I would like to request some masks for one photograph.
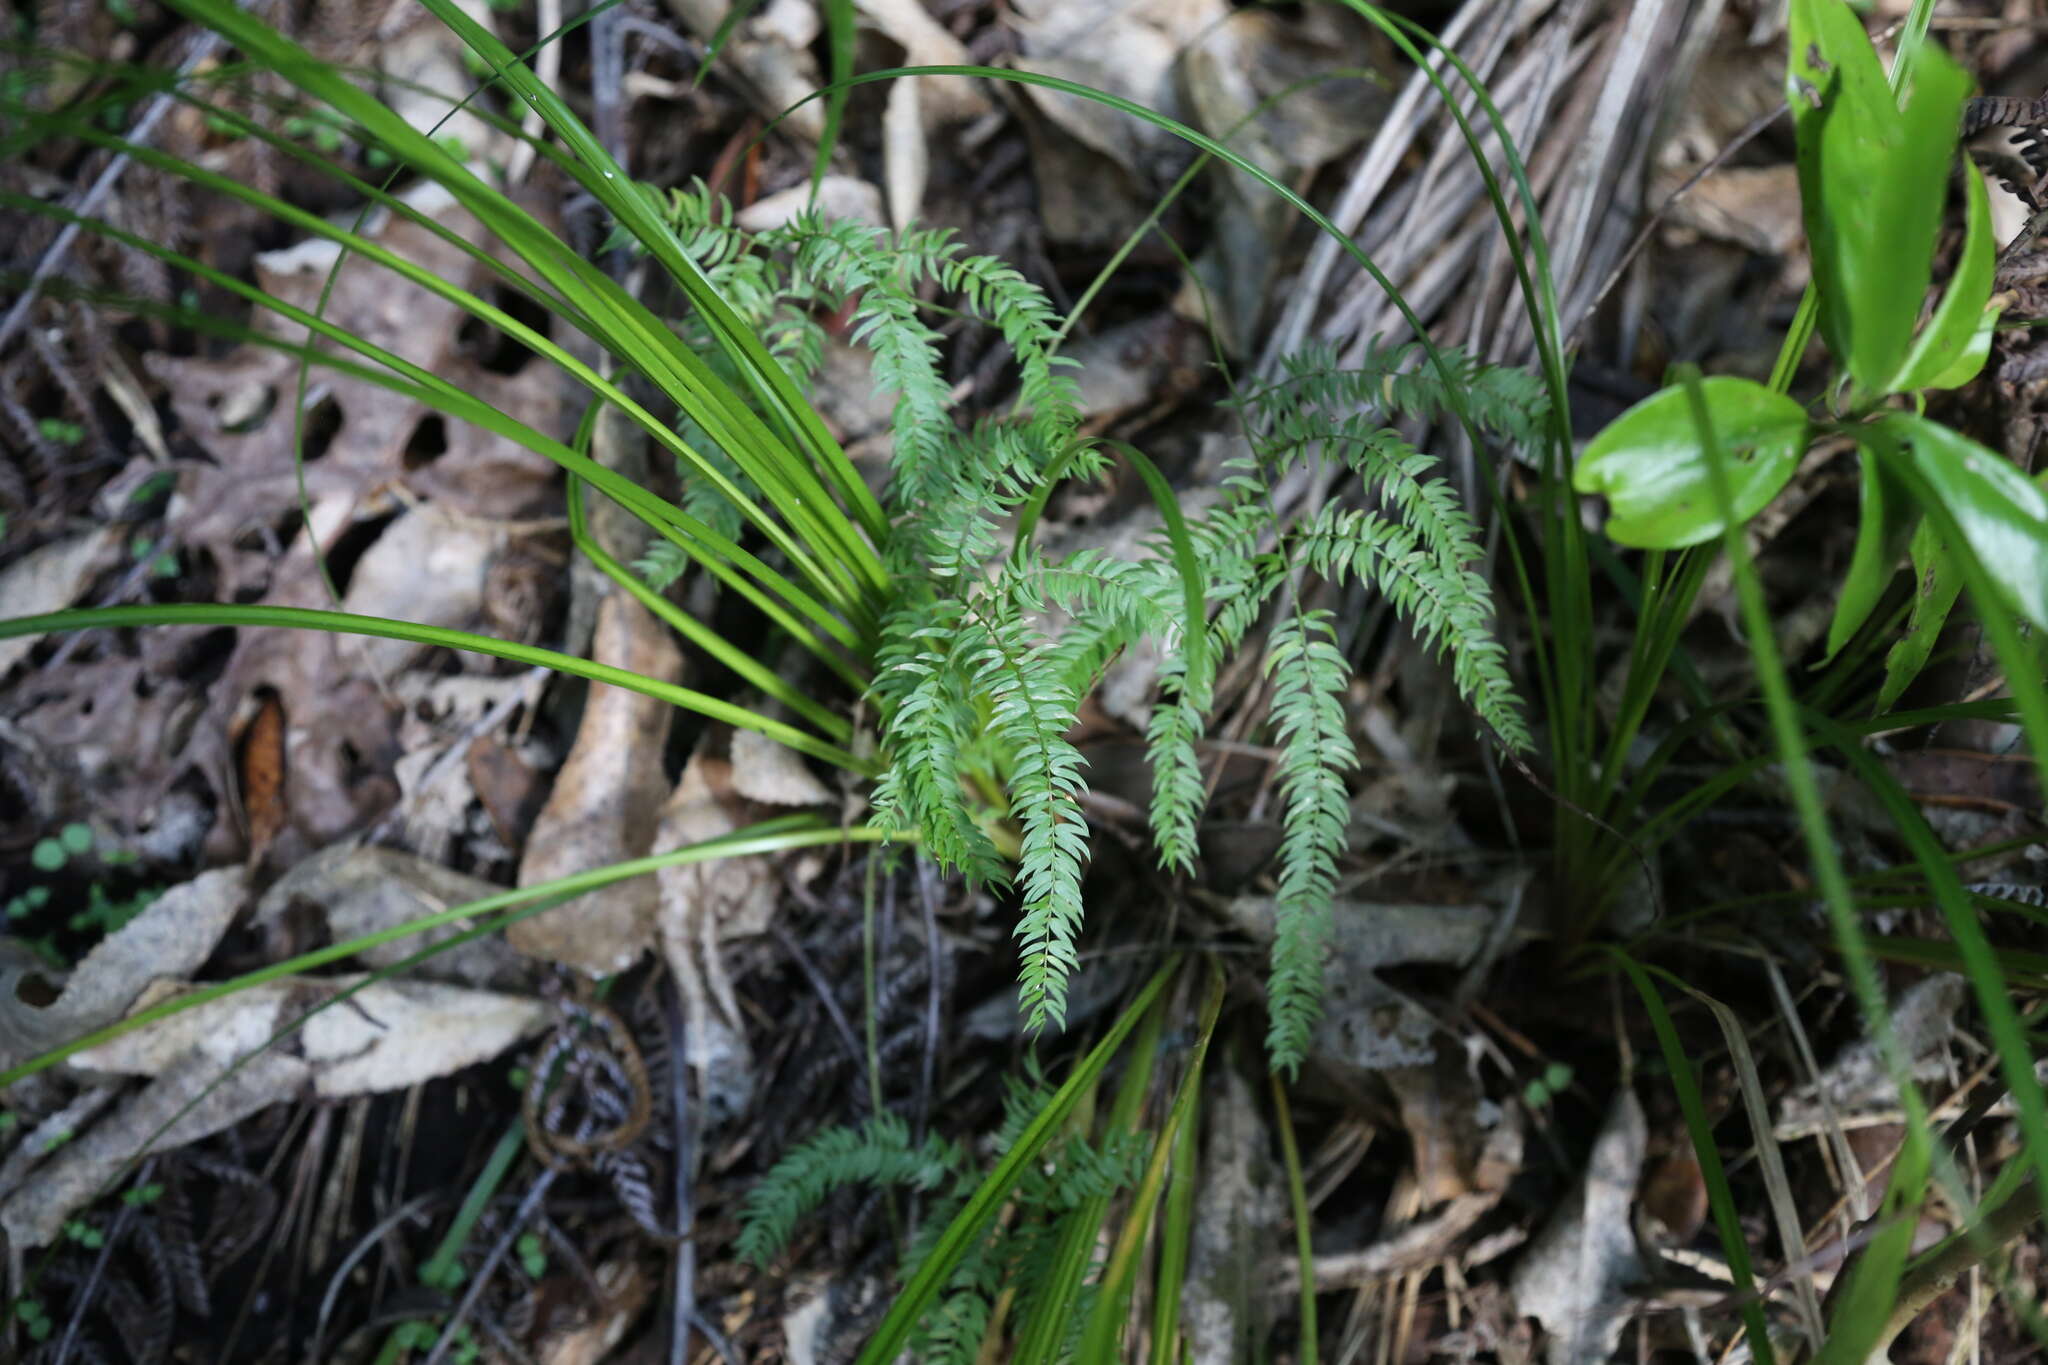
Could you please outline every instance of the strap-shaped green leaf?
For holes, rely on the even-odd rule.
[[[1791,0],[1786,97],[1794,118],[1804,222],[1811,250],[1822,334],[1863,395],[1880,395],[1899,374],[1912,346],[1913,331],[1928,284],[1969,78],[1946,54],[1931,46],[1921,51],[1903,108],[1895,98],[1860,19],[1842,0]]]

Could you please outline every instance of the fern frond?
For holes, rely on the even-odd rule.
[[[1274,687],[1271,707],[1279,752],[1279,785],[1285,808],[1269,986],[1268,1055],[1276,1068],[1294,1071],[1306,1055],[1311,1031],[1321,1011],[1322,961],[1339,858],[1345,848],[1349,809],[1342,773],[1357,764],[1357,754],[1345,727],[1341,700],[1350,672],[1336,645],[1328,611],[1312,611],[1284,620],[1270,638],[1267,666]]]
[[[984,1293],[976,1287],[959,1287],[957,1276],[955,1282],[910,1338],[908,1355],[922,1365],[975,1365],[981,1358],[993,1313],[995,1293]]]
[[[1304,563],[1340,583],[1348,573],[1374,585],[1389,599],[1420,640],[1451,659],[1453,681],[1466,702],[1510,750],[1525,751],[1534,745],[1507,673],[1506,652],[1493,633],[1490,591],[1484,579],[1469,569],[1444,563],[1444,556],[1423,544],[1416,530],[1373,513],[1330,506],[1297,531],[1294,544]]]
[[[1198,846],[1197,825],[1206,794],[1196,747],[1205,730],[1218,660],[1235,651],[1284,578],[1284,562],[1276,554],[1258,552],[1260,538],[1272,530],[1263,476],[1255,462],[1246,461],[1228,474],[1225,502],[1187,524],[1203,566],[1208,600],[1215,612],[1213,621],[1188,627],[1209,631],[1202,673],[1192,676],[1184,649],[1169,652],[1159,671],[1157,696],[1147,724],[1147,749],[1153,775],[1150,822],[1162,866],[1192,873]]]
[[[1312,344],[1283,359],[1284,377],[1244,399],[1247,409],[1261,417],[1318,408],[1334,413],[1395,412],[1435,420],[1452,407],[1449,387],[1434,364],[1418,363],[1419,342],[1383,348],[1376,340],[1370,342],[1356,367],[1341,367],[1335,346]],[[1549,414],[1548,392],[1539,377],[1523,369],[1485,364],[1458,347],[1438,347],[1469,416],[1481,430],[1526,448],[1541,444]]]
[[[992,842],[974,818],[962,790],[961,747],[976,722],[954,657],[966,612],[958,602],[925,597],[899,604],[885,617],[873,691],[884,715],[883,738],[892,759],[871,796],[879,821],[919,831],[925,850],[944,867],[961,869],[971,882],[999,883],[1005,879],[1003,864]]]
[[[882,1112],[858,1128],[831,1128],[788,1152],[750,1193],[741,1214],[742,1228],[735,1247],[740,1258],[764,1269],[784,1248],[797,1223],[836,1190],[857,1183],[892,1184],[928,1191],[964,1166],[965,1156],[956,1145],[934,1135],[913,1146],[907,1124],[897,1116]]]
[[[1017,880],[1024,901],[1015,934],[1021,946],[1020,1000],[1029,1030],[1064,1019],[1066,981],[1077,961],[1075,942],[1083,917],[1080,880],[1087,857],[1087,826],[1080,806],[1082,757],[1066,736],[1074,724],[1077,700],[1025,627],[1014,604],[993,593],[983,600],[980,618],[959,633],[957,657],[971,675],[974,692],[988,700],[990,728],[1011,753],[1010,808],[1020,833]]]

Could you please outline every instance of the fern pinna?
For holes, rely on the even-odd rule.
[[[1357,762],[1340,699],[1351,675],[1327,612],[1305,608],[1307,575],[1365,583],[1385,596],[1423,642],[1447,655],[1459,692],[1501,743],[1519,750],[1530,743],[1493,624],[1476,528],[1434,463],[1382,422],[1385,414],[1455,411],[1504,444],[1534,443],[1545,419],[1543,387],[1525,373],[1485,366],[1452,349],[1420,367],[1412,348],[1370,348],[1361,365],[1341,368],[1332,352],[1311,350],[1291,359],[1276,380],[1235,400],[1248,439],[1215,506],[1187,521],[1177,546],[1162,529],[1135,560],[1087,551],[1048,561],[1029,544],[1005,545],[1008,523],[1049,478],[1098,474],[1108,457],[1082,434],[1076,390],[1056,352],[1059,320],[1042,293],[1001,260],[963,253],[944,231],[899,233],[804,215],[773,231],[741,233],[722,203],[701,189],[670,194],[665,208],[686,244],[796,377],[815,369],[822,340],[811,315],[852,304],[851,338],[871,353],[877,387],[893,396],[888,542],[879,548],[893,584],[868,666],[887,766],[872,795],[878,820],[916,832],[931,856],[979,882],[1013,882],[1019,894],[1020,999],[1031,1027],[1061,1020],[1076,955],[1088,845],[1083,758],[1069,738],[1078,707],[1116,653],[1149,640],[1162,657],[1147,743],[1155,774],[1150,817],[1162,864],[1192,872],[1206,788],[1198,757],[1220,666],[1263,624],[1284,817],[1271,978],[1270,1059],[1284,1069],[1299,1065],[1317,1016],[1325,924],[1349,823],[1344,773]],[[1015,357],[1020,391],[1011,416],[960,425],[918,290],[930,284],[1000,332]],[[1298,461],[1323,462],[1356,477],[1355,496],[1281,525],[1270,491]],[[676,570],[659,548],[641,568],[658,587]],[[1200,572],[1191,594],[1186,549]]]
[[[1138,1132],[1109,1133],[1097,1143],[1070,1136],[1024,1172],[1000,1226],[992,1222],[976,1234],[937,1302],[911,1337],[911,1357],[928,1365],[969,1365],[983,1358],[997,1303],[1007,1291],[1016,1300],[1013,1321],[1032,1318],[1040,1290],[1046,1288],[1063,1221],[1091,1200],[1106,1199],[1135,1185],[1143,1169],[1148,1144]],[[740,1258],[764,1269],[783,1253],[797,1225],[841,1189],[866,1184],[932,1193],[904,1250],[905,1277],[932,1255],[940,1236],[962,1211],[985,1176],[960,1146],[931,1135],[915,1144],[905,1121],[885,1112],[856,1127],[832,1127],[786,1153],[747,1195],[735,1249]],[[1034,1074],[1030,1084],[1006,1077],[1005,1118],[987,1145],[991,1161],[1007,1153],[1050,1097],[1050,1089]],[[1069,1329],[1078,1333],[1098,1267],[1090,1266],[1080,1312],[1072,1313]]]

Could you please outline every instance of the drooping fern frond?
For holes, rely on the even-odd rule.
[[[1335,347],[1316,342],[1282,359],[1283,377],[1245,397],[1244,406],[1266,418],[1284,411],[1320,410],[1331,413],[1403,414],[1434,421],[1453,408],[1443,375],[1434,364],[1420,363],[1421,346],[1414,342],[1383,348],[1376,339],[1368,343],[1356,367],[1342,366]],[[1549,414],[1548,392],[1539,377],[1523,369],[1485,364],[1459,347],[1438,347],[1458,391],[1465,413],[1482,431],[1526,448],[1541,444]]]
[[[1285,807],[1269,985],[1268,1055],[1274,1067],[1294,1071],[1306,1055],[1311,1031],[1320,1013],[1322,965],[1337,863],[1345,844],[1349,812],[1343,772],[1357,765],[1356,750],[1345,728],[1341,699],[1351,673],[1336,645],[1328,611],[1309,611],[1284,620],[1270,638],[1267,666],[1273,684],[1272,711],[1279,750],[1279,787]]]
[[[1076,941],[1083,917],[1081,881],[1088,854],[1088,829],[1080,804],[1083,758],[1068,738],[1079,701],[1025,624],[1021,593],[995,591],[978,600],[978,617],[959,633],[958,656],[972,678],[974,691],[988,700],[990,730],[1009,752],[1009,812],[1021,835],[1016,879],[1023,899],[1014,935],[1020,946],[1019,992],[1028,1030],[1064,1019],[1066,981],[1078,961]]]
[[[836,1190],[857,1183],[889,1184],[929,1191],[964,1167],[966,1158],[957,1145],[933,1134],[914,1146],[904,1120],[885,1112],[871,1118],[859,1128],[830,1128],[786,1154],[750,1193],[742,1213],[742,1230],[735,1246],[739,1257],[763,1269],[784,1249],[797,1223]]]
[[[1284,578],[1284,561],[1276,554],[1259,552],[1260,539],[1271,530],[1264,485],[1254,463],[1247,469],[1233,469],[1225,482],[1232,497],[1221,506],[1189,523],[1190,534],[1203,565],[1208,602],[1215,614],[1207,624],[1195,623],[1186,628],[1209,631],[1201,671],[1191,670],[1186,650],[1168,652],[1158,672],[1158,695],[1147,723],[1147,749],[1154,776],[1149,820],[1162,866],[1192,873],[1198,848],[1197,825],[1206,794],[1197,751],[1211,705],[1217,660],[1234,652]]]
[[[1392,521],[1376,513],[1327,505],[1299,531],[1296,543],[1303,563],[1339,583],[1350,573],[1380,589],[1420,640],[1449,655],[1454,683],[1470,707],[1511,751],[1527,751],[1533,744],[1507,671],[1505,650],[1493,633],[1489,594],[1484,580],[1468,567],[1447,565],[1442,554],[1429,546],[1413,527]]]
[[[976,727],[974,707],[955,659],[965,608],[956,600],[925,596],[901,604],[885,620],[873,692],[887,715],[891,762],[871,796],[879,818],[898,827],[919,829],[925,850],[943,867],[960,869],[973,883],[1001,882],[1006,875],[1001,859],[964,796],[961,750]]]

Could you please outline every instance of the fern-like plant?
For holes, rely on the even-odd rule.
[[[1060,1019],[1083,916],[1082,881],[1088,853],[1083,759],[1068,738],[1078,706],[1116,653],[1148,640],[1163,658],[1148,738],[1156,775],[1151,817],[1162,864],[1192,871],[1204,791],[1198,753],[1218,668],[1279,603],[1266,638],[1283,809],[1269,1040],[1273,1062],[1289,1069],[1303,1059],[1318,1007],[1327,915],[1348,826],[1344,773],[1357,762],[1340,701],[1350,673],[1326,613],[1302,609],[1304,575],[1365,582],[1386,596],[1421,640],[1447,654],[1460,692],[1499,741],[1518,750],[1530,743],[1493,624],[1476,528],[1433,463],[1380,420],[1393,412],[1432,418],[1459,402],[1476,428],[1511,445],[1540,442],[1548,415],[1544,388],[1531,376],[1444,351],[1441,368],[1419,366],[1416,347],[1369,348],[1362,365],[1344,369],[1326,349],[1291,357],[1278,380],[1239,398],[1250,448],[1231,464],[1223,501],[1127,561],[1089,550],[1049,562],[1027,542],[1004,548],[1004,523],[1052,477],[1093,474],[1108,457],[1080,435],[1076,393],[1057,356],[1058,318],[1041,292],[1000,259],[967,254],[943,231],[897,233],[802,215],[783,228],[747,235],[701,186],[659,200],[678,237],[710,278],[735,288],[737,310],[774,339],[774,351],[800,381],[817,362],[811,312],[853,304],[851,339],[872,354],[876,385],[894,397],[884,562],[893,577],[871,675],[886,763],[873,793],[878,818],[916,831],[932,856],[978,881],[1016,883],[1021,997],[1032,1027]],[[1016,417],[957,423],[918,289],[925,284],[999,330],[1018,362]],[[1330,463],[1356,477],[1356,496],[1291,525],[1276,524],[1270,489],[1303,460]],[[1004,860],[979,795],[995,791],[1015,855]],[[681,557],[657,548],[648,576],[659,587]],[[1188,596],[1189,563],[1201,586],[1197,613]]]
[[[1015,1302],[1017,1319],[1030,1320],[1038,1293],[1048,1285],[1062,1220],[1092,1200],[1106,1200],[1137,1182],[1149,1145],[1140,1133],[1113,1132],[1096,1143],[1070,1136],[1025,1173],[999,1226],[981,1228],[952,1272],[944,1292],[909,1337],[913,1358],[928,1365],[970,1365],[983,1356],[999,1301],[1007,1290]],[[735,1249],[741,1258],[764,1269],[782,1253],[798,1225],[840,1190],[862,1185],[937,1192],[904,1249],[904,1277],[932,1256],[938,1241],[988,1176],[959,1145],[931,1136],[916,1144],[902,1119],[883,1113],[856,1127],[831,1127],[787,1153],[749,1192]],[[1009,1151],[1050,1098],[1050,1089],[1036,1081],[1008,1083],[1004,1120],[987,1145],[991,1162]],[[1071,1329],[1077,1332],[1086,1312],[1073,1315]]]
[[[873,779],[876,826],[912,832],[942,863],[1018,891],[1021,998],[1033,1026],[1060,1020],[1083,917],[1085,762],[1068,737],[1080,704],[1116,653],[1148,641],[1162,660],[1149,740],[1157,771],[1151,814],[1163,864],[1193,867],[1204,791],[1198,753],[1221,664],[1253,638],[1268,641],[1287,831],[1281,858],[1281,932],[1272,981],[1274,1062],[1297,1065],[1315,1015],[1323,918],[1345,843],[1343,771],[1354,761],[1337,698],[1347,669],[1307,579],[1357,576],[1383,592],[1422,638],[1446,652],[1465,699],[1504,744],[1525,745],[1470,521],[1426,458],[1380,423],[1386,413],[1449,411],[1512,442],[1532,440],[1545,420],[1535,383],[1453,353],[1375,352],[1349,372],[1313,353],[1240,403],[1250,442],[1217,507],[1185,520],[1156,471],[1128,449],[1161,504],[1163,527],[1137,559],[1043,555],[1025,534],[1051,482],[1100,473],[1109,453],[1083,434],[1076,390],[1058,354],[1060,321],[1044,294],[1003,261],[967,253],[943,231],[889,232],[805,215],[773,231],[745,234],[715,195],[635,188],[566,104],[454,0],[424,1],[552,131],[533,146],[601,205],[689,302],[680,323],[666,323],[462,161],[339,72],[227,0],[173,1],[413,173],[439,183],[503,244],[515,265],[461,242],[500,281],[592,340],[617,367],[604,367],[361,234],[208,168],[107,132],[92,106],[46,114],[16,106],[0,155],[21,156],[56,136],[117,153],[243,203],[442,297],[546,359],[673,454],[685,479],[680,506],[633,484],[574,447],[492,409],[434,375],[214,267],[58,205],[0,191],[0,206],[79,225],[276,314],[289,326],[265,330],[182,306],[112,300],[139,313],[336,367],[525,445],[575,476],[572,523],[591,558],[754,691],[784,705],[796,721],[550,652],[444,629],[279,607],[196,604],[59,615],[0,623],[8,636],[95,624],[301,625],[473,649],[640,689]],[[753,605],[824,668],[865,693],[879,719],[880,755],[860,746],[847,718],[660,597],[687,565],[701,567]],[[853,340],[873,353],[876,382],[894,398],[890,479],[878,498],[803,395],[822,349],[817,310],[851,305]],[[957,422],[923,290],[997,329],[1016,361],[1017,401],[1008,416]],[[1278,525],[1269,491],[1291,464],[1317,461],[1355,475],[1358,500]],[[658,538],[633,575],[580,533],[585,486],[637,515]],[[235,125],[437,235],[448,231],[409,203],[247,120]],[[171,86],[178,100],[233,120],[196,82]]]

